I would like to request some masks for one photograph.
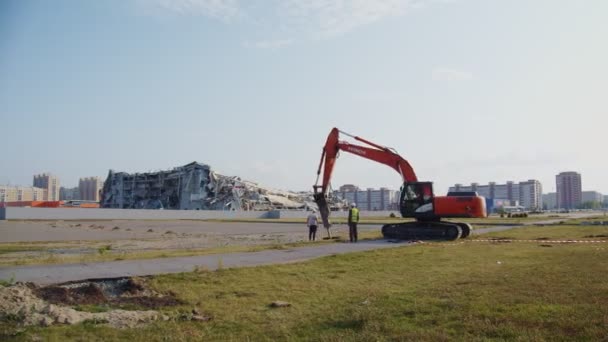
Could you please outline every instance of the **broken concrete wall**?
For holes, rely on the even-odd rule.
[[[104,208],[155,209],[202,210],[230,210],[234,211],[249,210],[307,209],[316,207],[310,193],[297,193],[273,190],[258,185],[235,176],[231,177],[218,174],[205,164],[195,162],[166,171],[132,174],[110,170],[103,189],[100,206]],[[346,203],[337,199],[331,203],[333,207],[340,208],[345,207]]]

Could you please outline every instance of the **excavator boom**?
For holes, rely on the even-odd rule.
[[[316,184],[313,186],[314,194],[314,198],[319,208],[320,215],[325,228],[330,228],[329,216],[330,210],[326,199],[329,186],[334,167],[340,151],[345,151],[373,161],[384,164],[392,168],[399,173],[404,181],[414,182],[418,181],[416,175],[411,165],[396,152],[392,149],[378,145],[365,139],[343,132],[334,127],[329,134],[322,152],[321,158],[317,172],[317,184],[322,170],[323,170],[323,180],[320,186]],[[341,133],[372,147],[370,147],[352,144],[338,139]]]

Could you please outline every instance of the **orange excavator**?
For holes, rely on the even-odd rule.
[[[450,193],[446,196],[434,196],[432,182],[423,182],[419,181],[411,165],[393,149],[379,145],[364,139],[333,128],[328,137],[322,153],[317,173],[317,180],[313,186],[315,202],[318,206],[320,215],[325,228],[332,227],[329,219],[330,209],[327,202],[329,186],[334,166],[340,151],[345,151],[370,160],[387,165],[395,170],[401,175],[403,183],[401,187],[399,205],[402,217],[415,219],[414,221],[394,224],[387,224],[382,227],[382,233],[385,239],[410,240],[454,240],[467,237],[471,230],[470,224],[463,222],[442,221],[443,218],[480,218],[487,217],[485,199],[474,192]],[[345,135],[368,146],[356,145],[340,140],[340,133]],[[323,172],[322,184],[318,185],[322,168]]]

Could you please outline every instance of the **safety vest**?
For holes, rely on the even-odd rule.
[[[353,222],[357,223],[359,220],[359,209],[355,208],[351,208],[350,211],[351,222]]]

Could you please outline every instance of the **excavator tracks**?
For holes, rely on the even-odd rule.
[[[456,240],[460,238],[465,238],[470,235],[471,227],[468,223],[438,222],[433,221],[418,221],[414,222],[408,222],[393,224],[387,224],[382,227],[382,233],[385,239],[400,240]]]

